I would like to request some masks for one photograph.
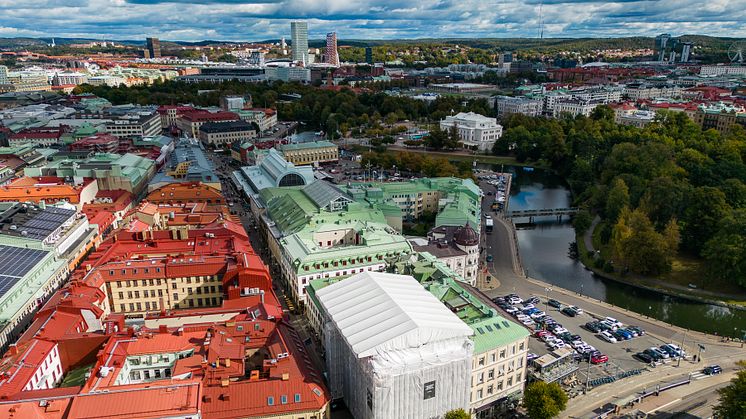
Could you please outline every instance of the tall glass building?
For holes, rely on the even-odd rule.
[[[305,65],[309,64],[308,49],[308,24],[304,21],[291,22],[292,61],[296,62],[301,62]]]

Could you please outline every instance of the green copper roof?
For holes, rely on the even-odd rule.
[[[280,145],[279,147],[281,151],[299,150],[310,149],[325,147],[337,147],[336,145],[328,141],[314,141],[312,142],[296,143]]]

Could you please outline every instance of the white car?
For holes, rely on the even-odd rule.
[[[532,304],[530,303],[527,303],[523,304],[523,306],[524,310],[531,309],[535,308],[536,307]]]
[[[607,331],[603,331],[598,334],[599,337],[608,342],[612,343],[616,343],[617,341],[617,339]]]
[[[570,331],[563,327],[559,327],[553,330],[554,334],[559,335],[564,334],[562,333],[567,333]]]
[[[506,312],[511,315],[519,311],[519,309],[515,307],[510,307],[507,309],[505,309]]]
[[[541,311],[534,313],[530,315],[531,318],[535,320],[542,317],[546,315],[547,314],[542,311]]]
[[[600,323],[606,326],[613,331],[614,331],[620,327],[613,323],[607,320],[602,320]]]
[[[511,304],[515,305],[516,304],[520,304],[524,301],[521,298],[517,297],[511,297],[508,302]]]
[[[612,317],[607,317],[603,320],[611,324],[617,328],[623,327],[623,323]]]
[[[578,314],[583,314],[583,310],[576,306],[572,305],[568,307],[573,310]]]

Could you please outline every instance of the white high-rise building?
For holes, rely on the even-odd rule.
[[[308,49],[308,24],[304,21],[296,21],[291,23],[292,60],[295,62],[299,62],[305,65],[309,64]]]
[[[7,84],[9,83],[8,76],[7,77],[8,70],[6,66],[0,65],[0,84]]]

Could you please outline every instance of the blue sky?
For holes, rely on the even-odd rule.
[[[584,0],[206,0],[0,0],[0,37],[30,36],[35,37],[80,37],[104,39],[141,39],[147,35],[169,40],[195,41],[209,39],[244,41],[289,37],[289,21],[297,19],[308,20],[310,38],[319,39],[328,31],[336,30],[341,39],[376,39],[442,37],[533,37],[537,35],[539,8],[543,11],[546,37],[601,37],[651,35],[662,33],[746,37],[746,0],[629,0],[607,1]]]

